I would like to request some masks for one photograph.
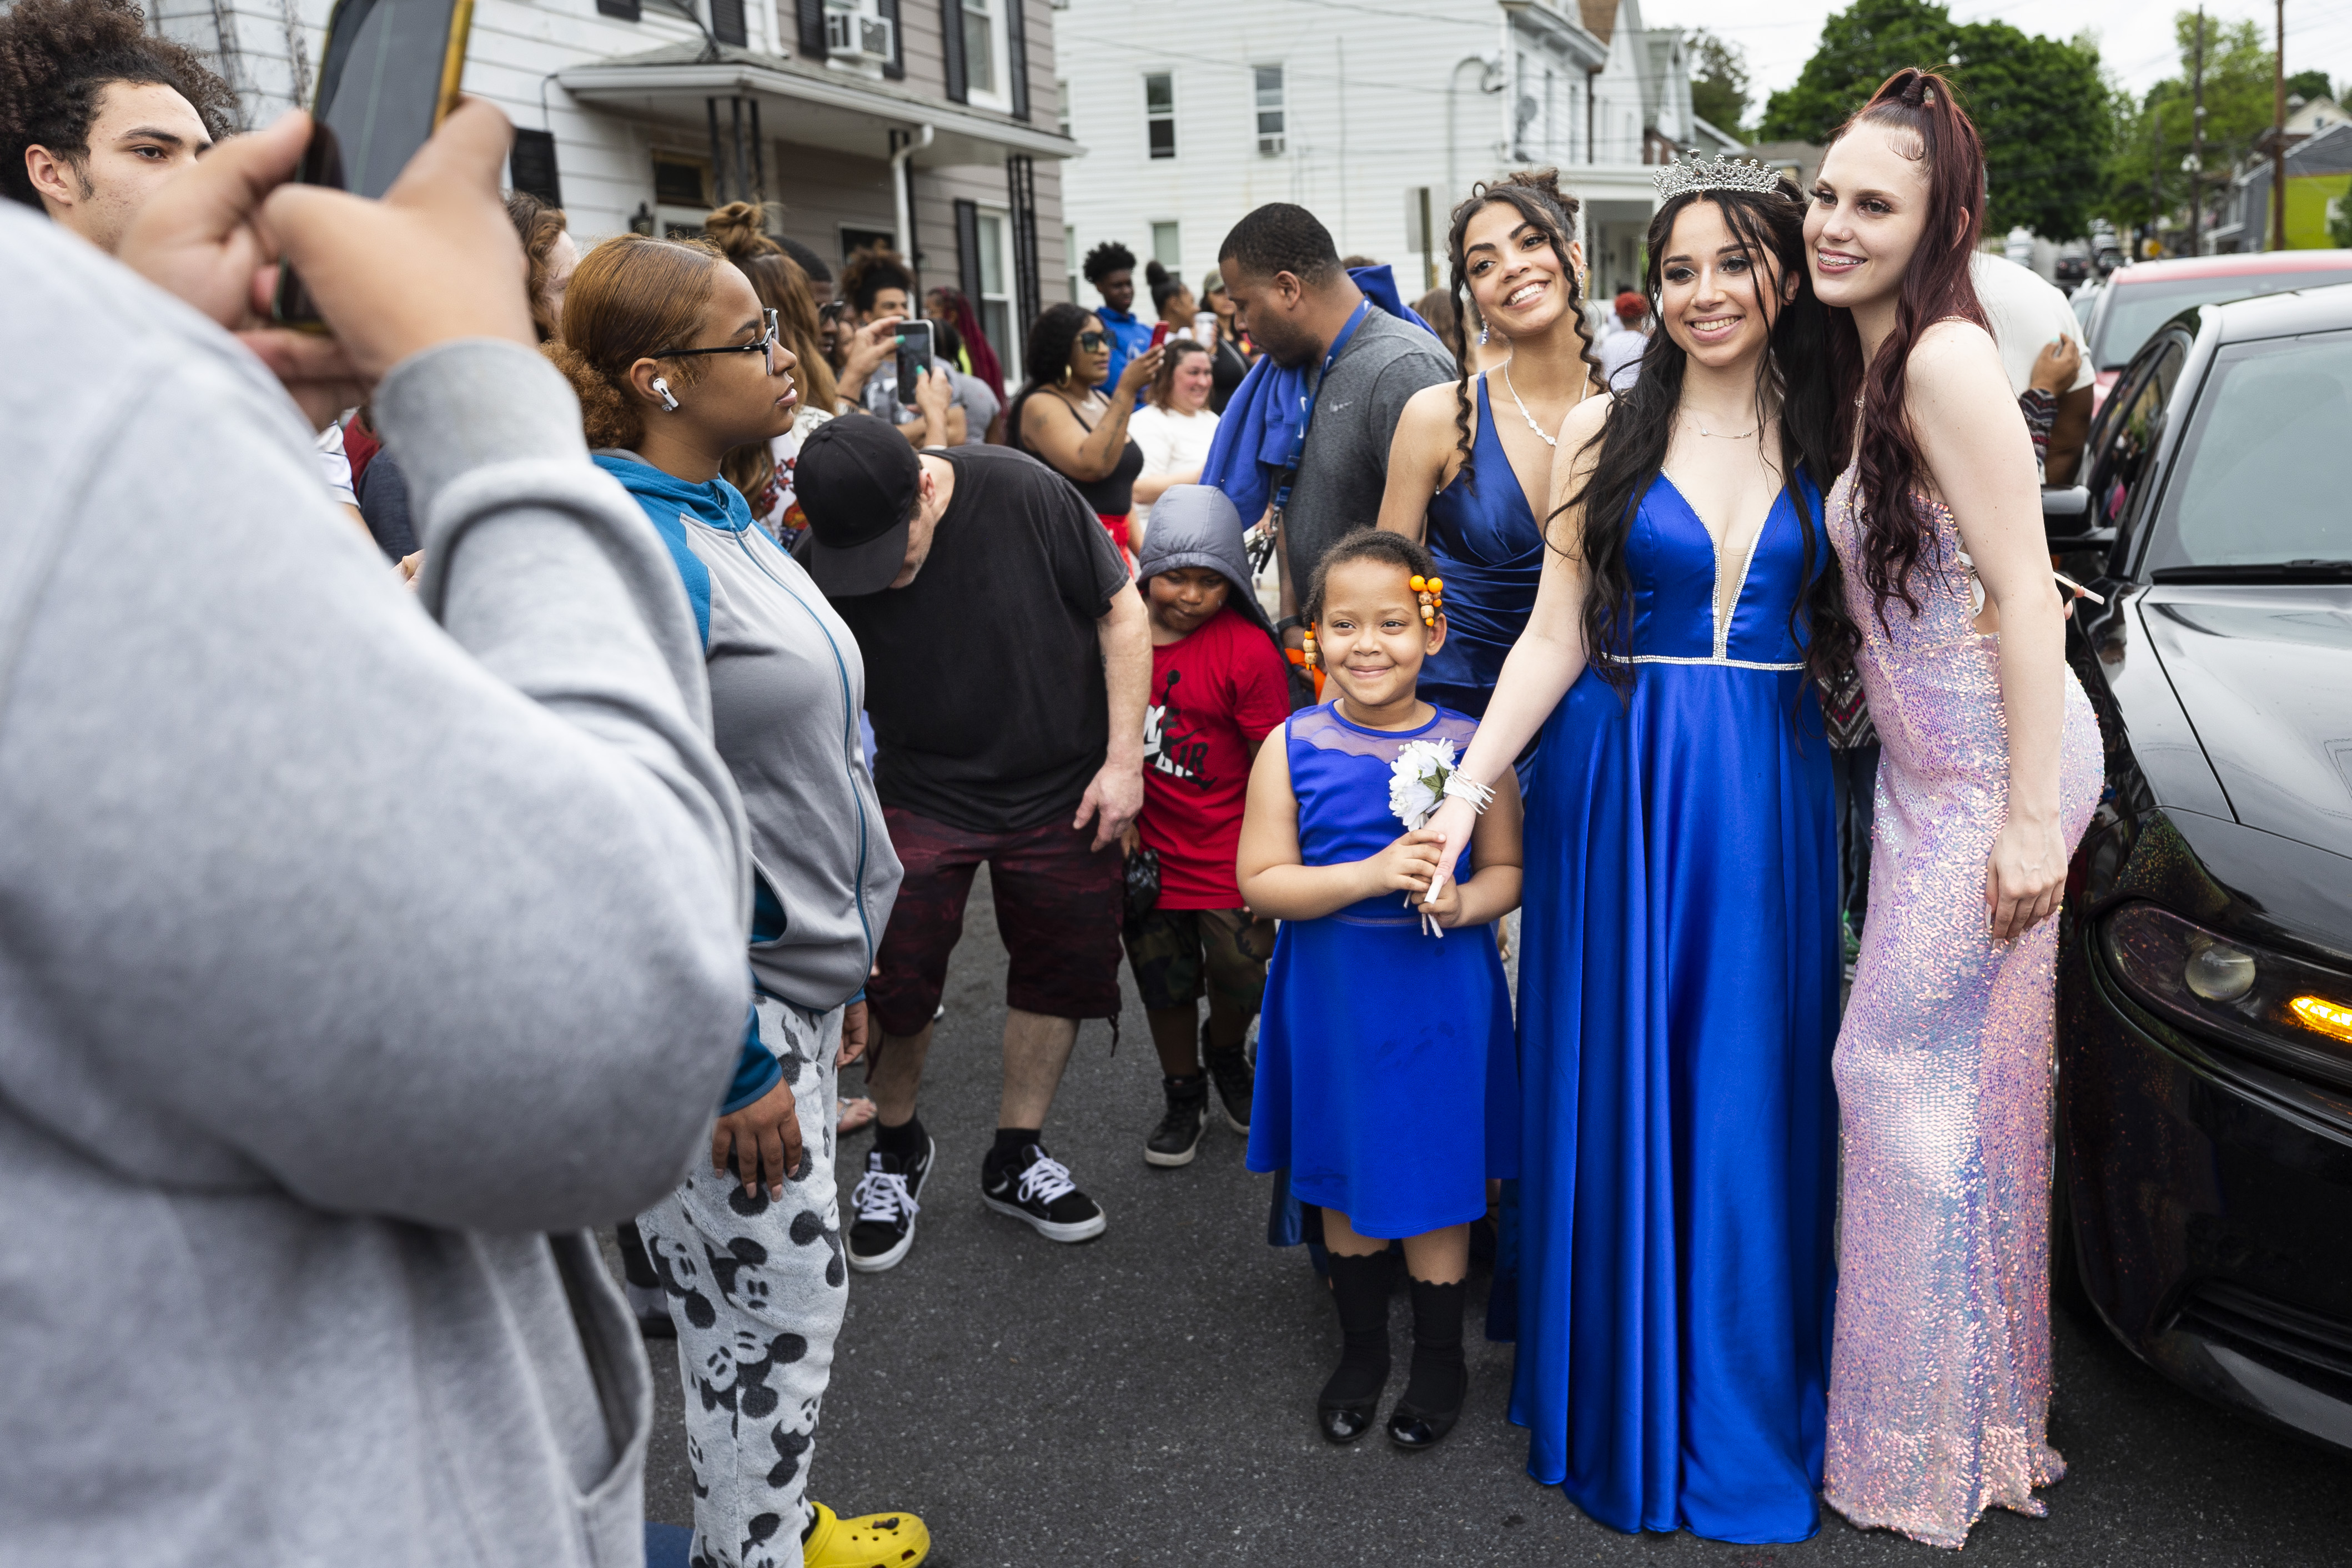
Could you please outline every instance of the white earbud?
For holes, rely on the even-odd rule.
[[[671,392],[665,377],[656,377],[651,384],[652,390],[658,395],[667,411],[677,411],[681,405]]]

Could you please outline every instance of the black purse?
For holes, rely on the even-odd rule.
[[[1139,931],[1144,920],[1156,907],[1161,889],[1160,858],[1156,850],[1139,846],[1126,858],[1123,874],[1123,900],[1124,930],[1131,936]]]

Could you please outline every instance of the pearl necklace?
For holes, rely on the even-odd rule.
[[[1507,358],[1502,367],[1507,387],[1526,423],[1549,447],[1556,448],[1558,443],[1556,437],[1547,433],[1534,418],[1517,394],[1512,382]]]

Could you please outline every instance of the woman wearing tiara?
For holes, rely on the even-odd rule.
[[[1454,300],[1466,291],[1483,325],[1481,338],[1500,339],[1505,362],[1475,379],[1467,343],[1449,343],[1462,365],[1458,384],[1423,388],[1407,403],[1392,441],[1379,526],[1424,543],[1445,586],[1449,636],[1422,671],[1422,689],[1429,700],[1476,718],[1483,714],[1504,660],[1533,611],[1546,548],[1536,518],[1544,507],[1558,432],[1570,409],[1599,390],[1583,315],[1581,248],[1572,237],[1579,203],[1559,190],[1555,171],[1516,173],[1493,184],[1480,184],[1453,213],[1448,244]]]
[[[1815,283],[1832,315],[1831,364],[1853,431],[1828,513],[1859,645],[1853,658],[1882,742],[1869,913],[1834,1064],[1843,1120],[1845,1203],[1829,1417],[1826,1500],[1852,1521],[1956,1549],[1987,1506],[2042,1515],[2033,1489],[2064,1474],[2044,1432],[2051,1372],[2047,1248],[2055,913],[2070,858],[2098,800],[2104,763],[2095,717],[2063,656],[2063,601],[2049,572],[2032,449],[1969,277],[1983,213],[1984,160],[1976,132],[1939,76],[1899,71],[1831,142],[1805,228]]]
[[[1530,1428],[1529,1470],[1610,1526],[1750,1542],[1801,1541],[1816,1531],[1830,1310],[1836,1118],[1829,1069],[1837,1005],[1836,874],[1829,758],[1807,666],[1814,628],[1839,607],[1816,477],[1829,470],[1832,411],[1822,365],[1826,321],[1806,278],[1799,193],[1769,170],[1717,162],[1662,171],[1644,282],[1662,327],[1632,388],[1568,413],[1549,487],[1541,582],[1528,626],[1509,653],[1462,771],[1487,784],[1543,729],[1528,810],[1520,1014],[1523,1100],[1518,1356],[1511,1416]],[[1430,826],[1463,842],[1473,808],[1451,799]]]

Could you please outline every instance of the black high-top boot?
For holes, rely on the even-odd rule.
[[[1402,1448],[1419,1449],[1433,1446],[1454,1426],[1466,1398],[1469,1382],[1463,1343],[1466,1281],[1438,1285],[1413,1279],[1410,1283],[1414,1316],[1414,1345],[1408,1384],[1386,1424],[1391,1439]]]
[[[1388,1326],[1391,1260],[1385,1252],[1361,1257],[1331,1256],[1329,1259],[1333,1297],[1343,1336],[1341,1360],[1318,1399],[1318,1424],[1326,1439],[1338,1445],[1354,1441],[1370,1427],[1391,1370]]]

